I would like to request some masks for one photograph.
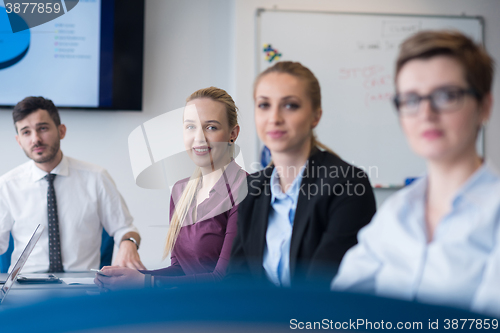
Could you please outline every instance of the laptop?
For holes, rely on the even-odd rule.
[[[29,241],[17,262],[13,268],[11,272],[7,278],[3,286],[0,290],[0,303],[2,303],[10,289],[12,285],[16,280],[19,273],[22,269],[24,265],[32,251],[39,239],[45,227],[39,224],[35,230]]]

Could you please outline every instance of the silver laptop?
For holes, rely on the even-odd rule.
[[[30,240],[26,246],[16,264],[7,278],[3,286],[0,290],[0,304],[4,300],[12,285],[16,280],[19,273],[22,269],[24,265],[32,251],[39,239],[45,227],[39,224],[35,230]]]

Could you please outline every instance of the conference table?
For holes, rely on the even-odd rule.
[[[333,292],[309,287],[283,288],[274,288],[245,283],[239,284],[188,285],[169,289],[142,289],[100,293],[98,287],[92,284],[70,285],[65,282],[58,284],[21,284],[16,282],[0,307],[0,328],[2,332],[94,332],[132,333],[139,332],[209,332],[220,333],[245,332],[276,333],[299,329],[308,323],[322,325],[314,328],[333,330],[349,330],[355,325],[358,331],[372,330],[368,324],[396,327],[401,323],[415,327],[420,331],[431,330],[430,323],[439,322],[439,330],[445,329],[446,320],[459,320],[463,318],[494,322],[499,320],[466,311],[447,307],[410,302],[367,295]],[[88,284],[96,274],[93,272],[55,274],[62,279],[87,279]],[[5,280],[6,274],[0,274],[0,280]]]
[[[61,283],[20,283],[16,281],[13,285],[0,306],[0,312],[9,309],[37,303],[53,298],[66,297],[71,297],[83,295],[100,295],[98,287],[94,284],[89,284],[95,276],[95,272],[79,272],[61,273],[53,274],[64,281]],[[0,281],[6,281],[8,274],[0,273]],[[67,284],[72,282],[81,284]],[[82,284],[84,282],[87,284]]]

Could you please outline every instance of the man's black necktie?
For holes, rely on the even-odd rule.
[[[49,174],[44,177],[48,182],[47,201],[49,237],[49,273],[59,272],[63,272],[62,260],[61,256],[60,235],[59,230],[58,219],[57,204],[53,181],[56,176],[55,174]]]

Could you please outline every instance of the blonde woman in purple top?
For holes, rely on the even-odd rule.
[[[195,282],[218,282],[225,276],[233,240],[236,234],[238,205],[246,194],[246,174],[234,160],[236,140],[240,130],[237,119],[237,109],[233,100],[227,92],[219,88],[209,87],[195,92],[188,98],[183,117],[183,130],[184,144],[189,156],[197,167],[193,175],[176,183],[172,189],[170,205],[170,226],[167,236],[164,258],[171,254],[171,266],[160,270],[142,271],[117,267],[105,267],[101,270],[110,277],[97,275],[95,281],[98,286],[112,290],[127,287],[140,287],[145,286],[166,287]]]

